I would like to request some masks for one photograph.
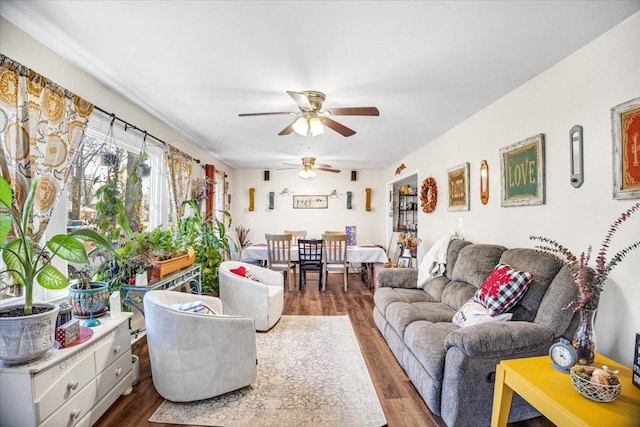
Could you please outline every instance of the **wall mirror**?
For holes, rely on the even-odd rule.
[[[487,204],[489,197],[489,171],[488,164],[486,160],[482,160],[480,167],[480,196],[482,204]]]
[[[583,128],[579,125],[571,127],[570,134],[570,160],[571,164],[570,169],[570,182],[573,187],[578,188],[584,183],[583,166]]]

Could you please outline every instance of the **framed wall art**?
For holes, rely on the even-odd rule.
[[[328,209],[328,195],[293,195],[293,209]]]
[[[449,200],[448,211],[465,211],[470,209],[469,196],[469,163],[467,162],[447,170],[448,178]]]
[[[635,98],[611,109],[613,148],[613,179],[614,183],[613,194],[614,199],[640,199],[640,98]]]
[[[536,205],[545,204],[545,167],[544,144],[544,134],[539,134],[519,142],[500,149],[501,181],[501,203],[502,207]]]

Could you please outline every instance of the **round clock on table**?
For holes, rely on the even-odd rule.
[[[577,361],[577,353],[568,340],[561,338],[558,342],[552,345],[549,350],[549,356],[552,362],[552,367],[562,372],[568,373],[570,369]]]

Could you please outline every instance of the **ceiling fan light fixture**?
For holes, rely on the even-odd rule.
[[[309,124],[306,118],[302,116],[301,116],[293,123],[292,127],[294,131],[298,134],[302,136],[307,136],[309,128]]]
[[[324,127],[319,117],[317,116],[316,116],[309,119],[309,130],[312,136],[316,136],[320,135],[324,133]]]
[[[298,175],[304,179],[310,179],[315,177],[316,176],[316,172],[312,169],[310,168],[308,169],[307,168],[300,170],[300,171]]]

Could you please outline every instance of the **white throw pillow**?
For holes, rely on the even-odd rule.
[[[481,304],[476,302],[471,299],[462,306],[455,314],[452,321],[457,325],[461,327],[469,326],[484,323],[509,321],[512,317],[512,313],[504,313],[493,316],[490,315],[488,310]]]

